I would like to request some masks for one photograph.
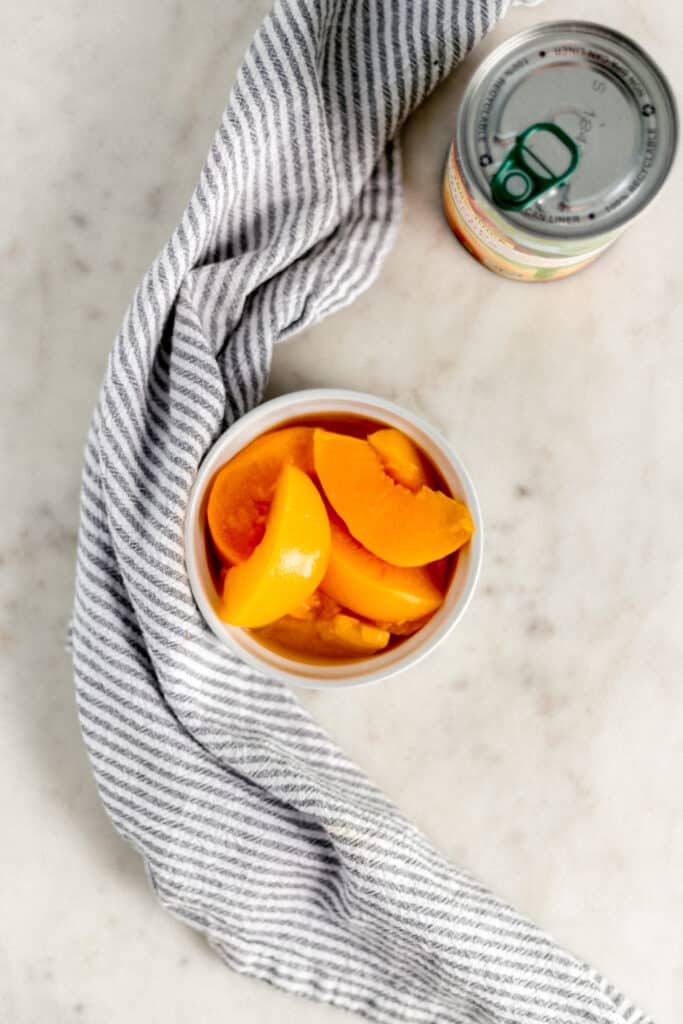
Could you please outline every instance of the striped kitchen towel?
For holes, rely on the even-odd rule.
[[[229,966],[295,992],[356,1011],[377,1022],[623,1024],[647,1019],[609,984],[464,873],[445,862],[308,716],[288,688],[251,670],[220,645],[203,622],[192,599],[183,559],[183,514],[201,458],[223,429],[262,398],[274,343],[349,302],[370,283],[391,243],[401,206],[397,131],[407,116],[503,13],[505,0],[278,0],[247,52],[194,194],[176,230],[140,283],[113,347],[87,445],[83,478],[72,645],[80,720],[101,797],[117,829],[140,851],[162,905],[203,931]]]

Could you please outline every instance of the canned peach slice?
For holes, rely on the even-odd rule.
[[[330,554],[327,571],[320,588],[341,605],[366,618],[397,624],[421,618],[435,611],[442,603],[443,595],[436,585],[429,570],[424,567],[397,567],[370,553],[352,537],[341,521],[335,516],[330,516],[331,534]]]
[[[289,615],[258,631],[263,638],[304,655],[327,657],[365,657],[386,648],[391,638],[389,631],[372,623],[368,623],[346,613],[337,613],[329,617],[302,619]]]
[[[317,428],[314,433],[314,461],[316,471],[325,495],[352,535],[373,554],[396,566],[411,567],[424,565],[454,552],[468,541],[474,530],[474,525],[467,507],[461,502],[424,485],[416,493],[396,482],[386,471],[375,449],[367,441]]]
[[[323,500],[311,479],[296,466],[285,465],[278,478],[263,538],[246,561],[227,570],[222,599],[221,618],[233,625],[256,628],[267,625],[298,607],[316,590],[327,569],[330,545],[330,526]]]
[[[309,475],[313,473],[312,428],[300,426],[279,429],[258,437],[220,469],[212,484],[207,505],[207,520],[212,540],[218,554],[223,561],[238,564],[246,560],[263,537],[266,522],[278,479],[285,465],[293,465]]]
[[[393,428],[384,428],[369,434],[367,440],[377,453],[386,471],[392,478],[412,491],[417,491],[428,482],[423,461],[417,448],[405,434]]]

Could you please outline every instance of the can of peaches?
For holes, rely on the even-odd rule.
[[[678,132],[676,106],[670,86],[656,64],[635,42],[615,31],[590,23],[566,21],[543,24],[514,36],[491,53],[474,74],[463,97],[443,179],[443,202],[448,222],[463,245],[484,265],[501,276],[524,281],[543,281],[569,276],[586,266],[602,253],[658,193],[673,164]]]

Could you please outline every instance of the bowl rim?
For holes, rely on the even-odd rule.
[[[441,644],[460,621],[471,601],[481,573],[484,541],[484,531],[479,500],[467,468],[442,434],[420,415],[393,402],[370,393],[343,388],[311,388],[289,392],[261,403],[236,420],[215,440],[202,459],[188,497],[183,524],[184,558],[192,595],[202,617],[214,634],[233,654],[261,673],[295,686],[310,689],[333,689],[364,685],[390,678],[420,662]],[[450,607],[447,594],[442,606],[416,634],[388,652],[374,654],[367,658],[332,664],[311,664],[287,658],[261,644],[245,630],[230,626],[219,619],[201,581],[199,548],[205,545],[198,515],[209,483],[219,468],[258,436],[299,417],[337,413],[371,417],[388,424],[385,415],[408,424],[400,426],[423,450],[427,439],[432,450],[427,453],[443,475],[454,477],[475,523],[475,532],[468,544],[468,561],[465,584]],[[241,437],[242,441],[225,458],[220,456]],[[434,626],[422,640],[418,639],[433,622]],[[301,405],[326,406],[309,410]]]

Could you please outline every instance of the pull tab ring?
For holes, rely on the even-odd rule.
[[[509,210],[522,210],[533,204],[540,195],[566,182],[578,166],[579,158],[579,149],[574,140],[561,127],[549,122],[540,122],[530,126],[518,136],[512,148],[491,181],[492,198],[498,207]],[[564,169],[558,173],[547,166],[526,144],[528,139],[539,131],[554,135],[567,151],[567,163]]]

